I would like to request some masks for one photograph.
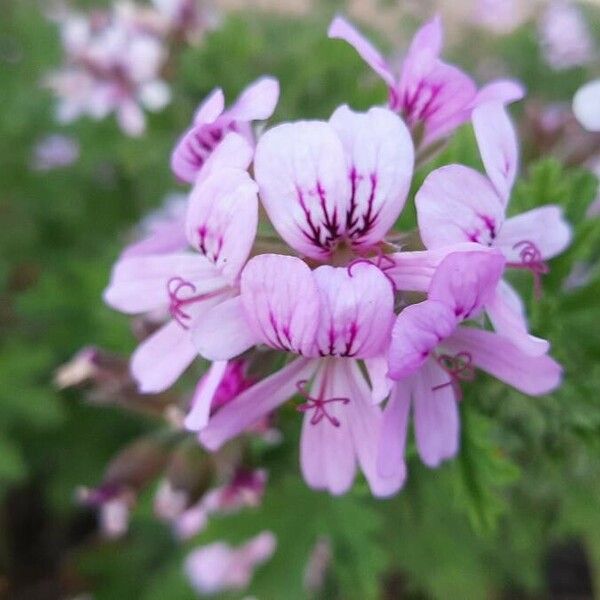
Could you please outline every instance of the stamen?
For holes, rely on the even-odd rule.
[[[168,310],[172,318],[184,329],[188,329],[187,321],[191,320],[191,315],[183,310],[184,306],[203,300],[210,298],[222,293],[222,289],[207,293],[194,295],[197,289],[193,283],[181,277],[177,276],[167,280],[167,291],[170,303]],[[186,288],[192,295],[182,298],[181,294]]]
[[[376,266],[388,280],[392,286],[394,293],[398,291],[394,281],[386,270],[395,266],[395,261],[390,256],[386,255],[380,245],[375,248],[377,253],[374,261],[370,258],[364,257],[360,257],[350,262],[347,267],[348,275],[353,278],[352,269],[356,264],[368,264]],[[383,264],[387,262],[387,266]]]
[[[431,388],[434,391],[452,385],[458,400],[462,399],[462,391],[460,387],[460,381],[473,381],[475,377],[475,369],[472,363],[472,357],[469,352],[463,351],[453,355],[444,354],[434,357],[439,366],[450,376],[450,380],[442,384],[437,385]]]
[[[310,425],[316,425],[325,418],[335,427],[340,427],[340,421],[335,417],[327,412],[327,404],[336,402],[340,402],[346,406],[351,400],[345,397],[335,397],[326,399],[320,398],[315,398],[311,396],[306,389],[307,380],[300,380],[296,384],[299,394],[303,396],[307,401],[301,405],[297,406],[297,410],[304,413],[314,409],[314,413],[310,420]]]
[[[542,294],[541,280],[541,276],[549,272],[549,268],[542,258],[541,252],[534,242],[527,240],[523,240],[513,245],[514,250],[520,249],[519,256],[522,262],[509,262],[506,266],[517,269],[529,270],[532,274],[534,281],[534,292],[535,298],[539,300]]]

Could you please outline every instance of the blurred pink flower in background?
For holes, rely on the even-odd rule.
[[[553,0],[548,5],[541,16],[538,29],[541,47],[546,61],[553,69],[560,70],[580,66],[590,63],[594,58],[596,52],[594,42],[584,16],[579,8],[571,2],[560,0]]]
[[[489,30],[499,35],[510,33],[523,24],[532,13],[533,6],[533,2],[526,0],[476,0],[472,17],[473,23]]]
[[[233,547],[224,542],[216,542],[199,548],[190,553],[185,562],[185,571],[191,584],[200,595],[214,594],[230,590],[244,590],[249,584],[256,568],[270,559],[276,550],[276,538],[270,531],[264,531],[251,539],[241,546]]]
[[[572,105],[575,116],[579,122],[586,130],[594,132],[600,132],[600,79],[598,79],[587,83],[578,90],[574,96]]]
[[[36,171],[47,171],[68,166],[74,163],[78,160],[80,153],[79,143],[73,138],[65,135],[55,134],[50,134],[37,142],[34,149],[31,161],[31,168]]]

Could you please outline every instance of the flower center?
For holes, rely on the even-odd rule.
[[[519,250],[519,257],[522,262],[509,262],[506,266],[517,269],[528,270],[532,273],[534,281],[534,292],[536,299],[540,298],[542,293],[541,282],[541,276],[549,272],[549,268],[542,258],[541,252],[534,242],[527,240],[523,240],[513,245],[513,249]]]
[[[334,397],[326,399],[322,397],[322,393],[316,398],[311,396],[306,389],[307,380],[301,380],[296,383],[299,394],[303,396],[307,401],[297,407],[298,412],[307,412],[314,409],[314,412],[310,420],[310,425],[316,425],[324,419],[328,420],[334,427],[340,427],[340,421],[336,418],[327,411],[327,405],[340,401],[343,405],[347,405],[351,400],[346,397]]]
[[[472,361],[472,357],[470,353],[465,351],[461,351],[454,355],[443,354],[435,357],[437,363],[451,378],[446,382],[432,387],[432,392],[448,386],[452,386],[459,400],[462,396],[460,385],[460,381],[472,381],[475,376],[475,370]]]

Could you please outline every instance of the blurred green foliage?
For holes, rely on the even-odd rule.
[[[281,447],[255,451],[271,473],[264,505],[235,515],[215,518],[201,536],[182,548],[152,515],[150,490],[142,499],[126,539],[105,544],[92,539],[58,559],[76,572],[80,589],[92,589],[97,600],[128,598],[183,600],[194,597],[181,571],[185,552],[196,545],[218,539],[239,542],[261,530],[273,529],[280,545],[274,559],[259,570],[249,591],[260,599],[303,598],[303,572],[312,547],[320,536],[331,540],[334,559],[321,597],[352,599],[389,597],[480,598],[515,591],[533,594],[545,588],[543,562],[551,545],[574,537],[583,541],[596,578],[600,578],[600,342],[598,322],[600,219],[584,217],[596,193],[597,180],[582,168],[565,168],[550,157],[524,166],[510,206],[516,213],[548,202],[562,205],[574,226],[575,236],[570,250],[552,262],[542,301],[534,302],[526,276],[516,276],[514,282],[528,300],[533,333],[550,338],[555,356],[565,367],[565,385],[550,397],[530,399],[483,375],[466,390],[462,406],[463,437],[459,459],[433,472],[421,466],[410,446],[410,477],[404,493],[389,501],[373,501],[362,483],[344,499],[311,492],[300,479],[297,463],[298,420],[293,410],[283,411],[281,426],[285,440]],[[53,121],[53,99],[39,87],[44,74],[61,62],[56,30],[32,0],[5,0],[0,28],[0,210],[2,233],[0,240],[0,482],[3,492],[33,481],[45,501],[50,520],[59,527],[77,518],[73,489],[98,482],[107,461],[122,445],[157,425],[138,416],[87,404],[77,392],[57,393],[52,385],[53,371],[87,343],[127,354],[135,344],[126,319],[102,306],[101,293],[128,229],[176,187],[168,168],[169,151],[200,100],[216,85],[223,87],[229,100],[258,75],[269,72],[281,80],[282,96],[274,119],[327,117],[338,104],[346,102],[361,110],[385,99],[385,89],[345,43],[326,40],[325,29],[333,7],[326,3],[311,17],[296,19],[249,13],[228,17],[200,48],[184,50],[173,86],[173,103],[160,115],[150,115],[148,133],[141,141],[124,138],[111,118],[98,124],[85,120],[64,129],[79,139],[82,156],[75,166],[44,173],[30,170],[32,147],[45,134],[62,130]],[[523,78],[532,97],[567,101],[588,75],[582,68],[555,74],[543,64],[531,25],[497,41],[474,33],[481,56],[495,56],[513,76]],[[480,165],[471,129],[465,126],[437,158],[417,173],[412,192],[434,166],[450,162]],[[10,540],[1,539],[0,569],[15,570]],[[457,46],[453,58],[477,72],[477,56]],[[586,270],[587,278],[572,290],[564,286],[575,264]],[[406,230],[414,226],[414,212],[409,205],[399,224]]]

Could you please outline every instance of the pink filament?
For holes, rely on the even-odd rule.
[[[549,272],[549,268],[542,258],[541,252],[534,242],[527,240],[523,240],[513,245],[514,250],[520,249],[519,256],[522,262],[509,262],[506,266],[517,269],[529,270],[532,274],[534,281],[534,293],[537,300],[542,296],[541,280],[541,276]]]
[[[394,267],[396,263],[393,258],[385,254],[380,246],[376,246],[377,253],[374,261],[369,258],[361,257],[355,259],[349,263],[347,267],[348,275],[352,278],[352,268],[360,263],[373,265],[380,269],[383,274],[388,280],[392,286],[393,291],[396,292],[397,290],[396,286],[393,280],[386,271],[390,268]]]
[[[437,385],[432,388],[432,392],[451,385],[455,392],[458,399],[462,398],[462,392],[460,386],[460,381],[472,381],[475,376],[475,370],[472,364],[472,357],[470,353],[463,351],[453,355],[444,354],[434,357],[437,363],[450,377],[449,381],[442,384]]]
[[[325,418],[335,427],[339,427],[340,423],[338,419],[327,412],[327,404],[336,402],[340,402],[346,406],[351,400],[345,397],[335,397],[327,399],[315,398],[309,395],[305,388],[308,380],[301,380],[296,383],[298,391],[307,401],[297,407],[298,411],[303,413],[314,409],[314,413],[310,420],[310,425],[316,425]]]
[[[191,316],[183,310],[184,306],[209,298],[221,293],[221,290],[205,294],[193,295],[196,291],[196,287],[193,283],[178,276],[168,279],[167,286],[167,291],[170,303],[168,310],[173,319],[175,319],[179,325],[185,329],[188,329],[186,322],[190,320]],[[190,291],[192,295],[183,298],[180,294],[186,289]]]

